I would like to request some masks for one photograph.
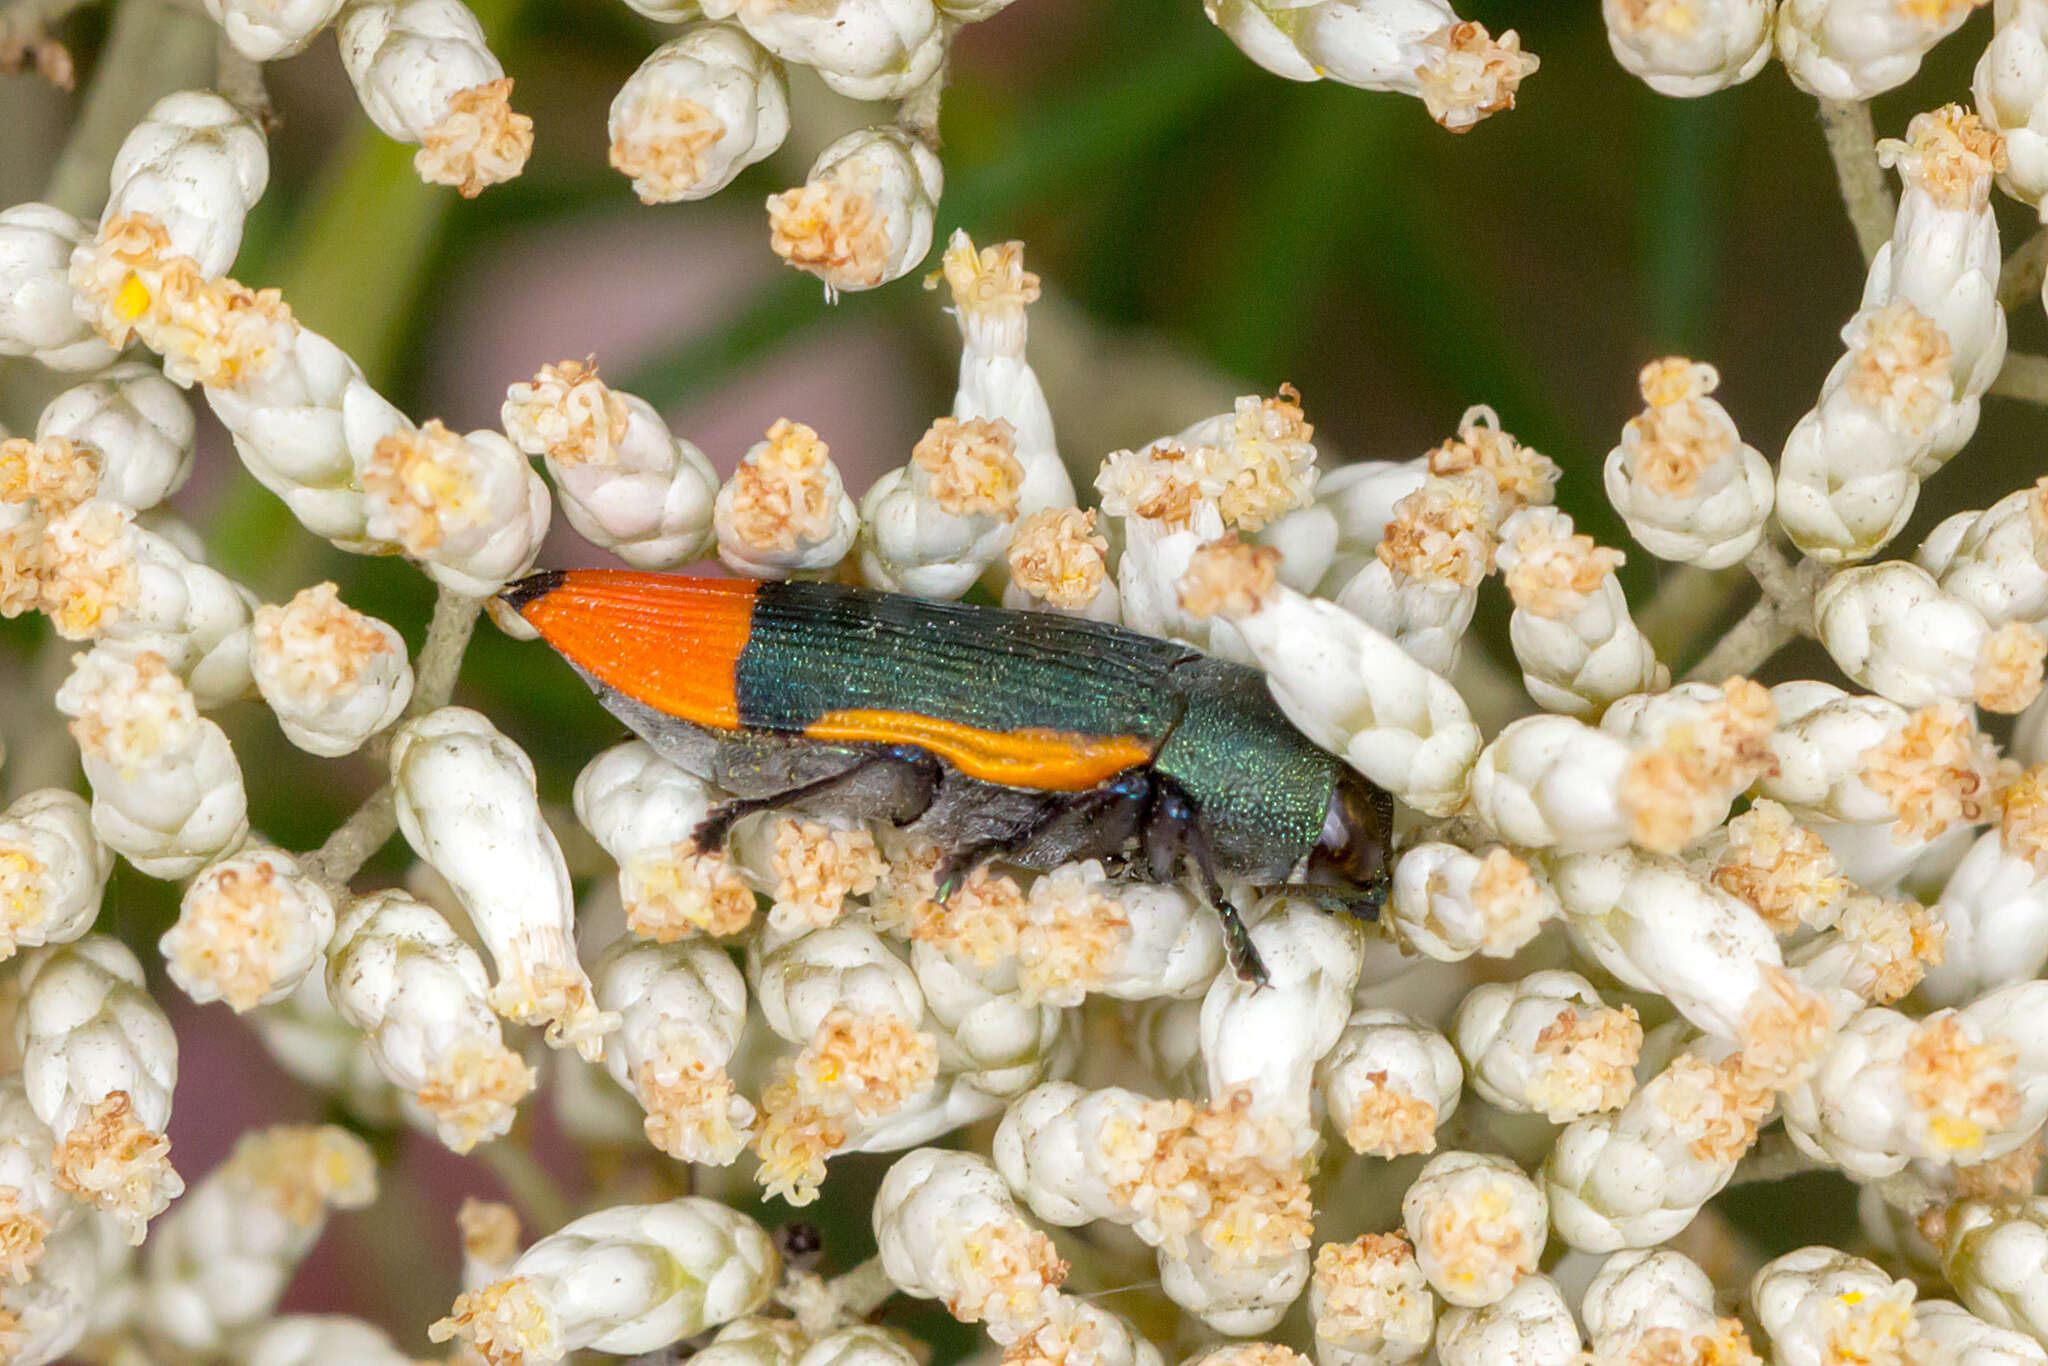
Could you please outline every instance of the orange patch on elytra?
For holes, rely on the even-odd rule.
[[[740,725],[734,683],[737,664],[750,636],[757,581],[600,570],[566,572],[557,586],[520,606],[520,613],[554,649],[610,687],[664,713],[713,728],[730,729]]]
[[[828,712],[804,729],[807,737],[824,740],[914,744],[944,758],[965,775],[998,785],[1053,791],[1084,791],[1122,772],[1151,761],[1153,748],[1135,737],[1083,735],[1038,728],[994,732],[925,715],[877,709],[847,709]]]

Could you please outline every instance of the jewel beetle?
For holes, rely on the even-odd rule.
[[[1298,732],[1275,704],[1259,671],[1182,645],[1068,615],[965,605],[821,582],[707,578],[617,570],[541,571],[508,585],[501,597],[590,682],[603,705],[668,759],[731,795],[694,832],[698,848],[719,848],[734,822],[753,811],[791,806],[894,821],[943,849],[936,894],[942,903],[979,863],[995,858],[1038,871],[1095,858],[1127,877],[1162,883],[1187,878],[1222,918],[1233,965],[1243,979],[1265,981],[1264,969],[1221,879],[1227,875],[1267,891],[1307,866],[1295,893],[1368,919],[1387,899],[1393,830],[1391,796]]]

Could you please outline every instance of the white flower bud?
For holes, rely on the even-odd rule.
[[[1982,512],[1961,512],[1937,525],[1915,554],[1915,563],[1935,576],[1942,592],[1971,605],[1993,626],[2019,620],[2038,624],[2048,620],[2048,498],[2037,484],[2013,492]]]
[[[1993,1325],[2024,1333],[2038,1343],[2048,1336],[2048,1199],[2037,1196],[2009,1203],[1971,1202],[1949,1212],[1942,1255],[1943,1273],[1971,1311]]]
[[[1502,526],[1497,561],[1516,605],[1510,625],[1512,643],[1530,695],[1545,709],[1578,716],[1596,714],[1618,696],[1663,688],[1669,675],[1630,616],[1626,598],[1613,571],[1625,557],[1573,532],[1570,518],[1553,507],[1533,507],[1514,513]]]
[[[1348,1244],[1326,1243],[1317,1249],[1308,1297],[1318,1366],[1405,1366],[1427,1354],[1434,1330],[1435,1300],[1404,1235],[1397,1233],[1364,1236]]]
[[[534,1087],[534,1071],[504,1044],[481,960],[438,912],[400,891],[384,891],[353,903],[339,918],[327,969],[327,991],[340,1017],[367,1037],[372,1056],[385,1077],[412,1097],[434,1122],[442,1142],[459,1153],[509,1130],[517,1102]]]
[[[1304,5],[1267,4],[1254,0],[1206,0],[1207,15],[1257,64],[1285,78],[1304,81],[1327,78],[1362,89],[1410,94],[1423,100],[1430,116],[1450,131],[1463,132],[1490,114],[1513,107],[1519,83],[1538,68],[1536,56],[1522,52],[1512,29],[1493,40],[1483,25],[1459,21],[1445,0],[1316,0]]]
[[[769,811],[745,818],[736,824],[727,846],[733,865],[752,888],[772,898],[767,924],[774,933],[786,934],[824,927],[837,921],[848,907],[849,898],[873,891],[885,867],[872,832],[864,822],[831,815],[816,819]]]
[[[1220,973],[1204,998],[1200,1022],[1206,1088],[1212,1098],[1248,1095],[1254,1111],[1279,1118],[1304,1137],[1311,1132],[1315,1065],[1335,1046],[1344,1028],[1362,962],[1362,934],[1349,916],[1334,916],[1312,905],[1289,900],[1265,916],[1249,932],[1268,971],[1268,982],[1255,986],[1230,973]]]
[[[603,1055],[603,1035],[618,1021],[593,1005],[589,980],[577,958],[574,940],[574,902],[560,846],[540,815],[531,760],[478,712],[448,706],[409,722],[392,737],[389,759],[400,830],[414,850],[450,883],[494,960],[499,975],[490,997],[492,1008],[514,1022],[546,1025],[550,1047],[572,1046],[593,1062]]]
[[[1655,1246],[1686,1228],[1706,1203],[1726,1185],[1771,1106],[1773,1094],[1731,1056],[1717,1065],[1687,1051],[1647,1082],[1618,1113],[1594,1115],[1567,1125],[1546,1161],[1542,1175],[1558,1235],[1575,1249],[1598,1253]]]
[[[2039,629],[2017,620],[1995,629],[1968,603],[1944,594],[1926,570],[1905,561],[1889,561],[1839,572],[1821,588],[1815,604],[1816,625],[1822,642],[1849,678],[1906,707],[1941,701],[1973,702],[1992,710],[2011,713],[2023,710],[2039,693],[2048,640]]]
[[[1707,1274],[1686,1256],[1671,1250],[1623,1250],[1607,1258],[1584,1291],[1582,1313],[1595,1360],[1626,1362],[1656,1360],[1659,1350],[1686,1360],[1756,1362],[1738,1320],[1716,1316],[1716,1289]]]
[[[159,100],[125,138],[111,168],[111,192],[100,221],[103,226],[135,213],[159,222],[168,234],[174,253],[193,258],[201,275],[222,276],[232,266],[240,246],[245,218],[265,189],[269,168],[264,136],[254,118],[218,93],[192,90],[171,94]]]
[[[265,605],[254,612],[250,664],[256,687],[275,714],[286,737],[304,751],[327,758],[351,753],[398,718],[412,696],[413,676],[404,641],[393,627],[342,604],[332,581],[300,591],[286,606]]]
[[[931,0],[828,0],[816,6],[741,5],[735,16],[752,37],[784,61],[815,68],[830,88],[855,100],[890,100],[905,97],[935,76],[949,47],[950,25],[942,24]]]
[[[275,5],[254,0],[206,0],[206,11],[221,25],[230,44],[245,57],[260,63],[298,54],[334,19],[345,0],[297,0],[287,5]]]
[[[618,885],[629,929],[664,944],[696,932],[716,936],[738,933],[752,921],[756,898],[722,851],[696,853],[692,834],[721,798],[707,784],[660,758],[646,742],[635,740],[600,753],[578,775],[572,799],[579,820],[619,866]]]
[[[1676,11],[1619,0],[1603,0],[1602,8],[1611,49],[1620,65],[1660,94],[1681,98],[1700,97],[1754,78],[1771,54],[1774,0],[1711,0],[1707,5]]]
[[[1218,917],[1192,893],[1175,886],[1110,880],[1100,864],[1092,861],[1063,867],[1034,880],[1024,908],[1028,918],[1018,933],[1018,971],[1026,995],[1060,1006],[1076,1006],[1088,993],[1126,1000],[1197,996],[1205,993],[1224,965],[1225,949]]]
[[[1605,483],[1609,500],[1625,520],[1632,536],[1660,558],[1716,570],[1738,562],[1757,546],[1774,501],[1774,477],[1769,463],[1756,449],[1743,442],[1729,413],[1711,394],[1720,382],[1714,367],[1671,356],[1645,366],[1639,381],[1647,408],[1625,425],[1620,444],[1606,458]],[[1645,28],[1687,42],[1701,35],[1701,16],[1695,14],[1682,36],[1652,18]],[[1767,30],[1769,9],[1748,0],[1718,0],[1722,18],[1735,9],[1754,11]],[[1606,0],[1605,9],[1617,54],[1624,50],[1615,28],[1617,14],[1631,10],[1622,0]]]
[[[698,23],[654,51],[627,80],[609,106],[610,164],[631,179],[637,196],[646,204],[703,199],[723,189],[745,168],[779,149],[789,129],[788,101],[781,66],[755,41],[730,24]]]
[[[1954,1362],[1958,1366],[2048,1366],[2048,1351],[2030,1337],[1988,1323],[1957,1304],[1946,1301],[1917,1301],[1913,1307],[1918,1340],[1936,1361]]]
[[[1921,989],[1928,1000],[1938,1005],[1962,1005],[1997,987],[2038,978],[2048,962],[2048,865],[2048,858],[2007,845],[2000,831],[1992,830],[1978,837],[1945,883],[1939,901],[1930,909],[1935,922],[1945,928],[1942,962],[1929,967]]]
[[[1061,1298],[1049,1319],[1031,1334],[1010,1345],[1004,1353],[1004,1366],[1076,1366],[1085,1360],[1099,1366],[1165,1366],[1161,1349],[1145,1338],[1131,1322],[1083,1299]]]
[[[1292,1250],[1273,1249],[1261,1257],[1227,1246],[1220,1249],[1207,1240],[1189,1244],[1183,1254],[1162,1248],[1158,1256],[1161,1288],[1166,1296],[1215,1332],[1238,1336],[1270,1332],[1301,1296],[1311,1274],[1307,1232],[1293,1240],[1300,1245]]]
[[[746,983],[725,951],[702,945],[661,945],[625,940],[617,942],[600,960],[595,977],[599,1005],[618,1014],[620,1022],[607,1044],[605,1064],[615,1081],[635,1095],[647,1113],[644,1128],[649,1141],[677,1160],[715,1165],[731,1164],[752,1135],[755,1108],[737,1092],[727,1071],[746,1025]]]
[[[1050,1314],[1068,1267],[1058,1259],[1050,1239],[1023,1218],[993,1167],[973,1154],[924,1148],[907,1154],[892,1165],[875,1198],[872,1217],[876,1241],[888,1278],[907,1294],[943,1300],[954,1317],[964,1322],[986,1322],[991,1338],[1006,1345],[1041,1325]]]
[[[2048,188],[2048,10],[2035,0],[2017,0],[1995,10],[1995,30],[1976,65],[1972,87],[1975,106],[1986,126],[2003,137],[2009,162],[1999,178],[2000,187],[2019,200],[2036,206]]]
[[[1562,913],[1545,877],[1504,847],[1494,846],[1481,855],[1450,844],[1423,841],[1403,850],[1396,864],[1390,905],[1382,914],[1389,935],[1404,948],[1444,962],[1458,961],[1476,952],[1492,958],[1508,958],[1531,941],[1546,923]]]
[[[798,1366],[919,1366],[919,1359],[913,1343],[894,1331],[877,1325],[859,1324],[832,1332],[810,1344],[797,1359]]]
[[[1446,477],[1432,477],[1422,488],[1398,501],[1373,556],[1338,592],[1334,601],[1392,638],[1425,668],[1449,676],[1475,607],[1479,587],[1492,568],[1495,546],[1494,531],[1503,513],[1503,492],[1486,471],[1477,469]]]
[[[656,1205],[618,1205],[577,1219],[523,1251],[505,1278],[458,1296],[450,1315],[429,1327],[432,1341],[458,1339],[493,1366],[550,1362],[585,1348],[622,1356],[651,1352],[752,1312],[767,1302],[780,1272],[780,1261],[767,1234],[755,1222],[712,1200],[688,1197]]]
[[[1803,90],[1829,100],[1863,100],[1911,80],[1927,51],[1962,24],[1981,0],[1949,0],[1930,6],[1901,7],[1895,0],[1784,0],[1777,14],[1776,48],[1793,82]]]
[[[692,1357],[704,1366],[794,1366],[809,1344],[797,1322],[790,1319],[756,1316],[739,1318],[721,1327],[712,1337],[709,1345],[698,1350]]]
[[[236,1349],[236,1366],[411,1366],[413,1359],[399,1349],[382,1329],[362,1320],[340,1315],[295,1314],[271,1317]]]
[[[191,471],[196,423],[188,400],[154,367],[138,362],[121,362],[94,379],[61,392],[41,411],[36,430],[38,442],[59,436],[94,450],[100,457],[97,496],[139,510],[151,509],[183,485]]]
[[[71,941],[86,933],[98,916],[106,883],[113,866],[112,853],[94,836],[88,804],[70,792],[52,788],[27,793],[0,812],[0,960],[24,948]]]
[[[54,1160],[56,1141],[31,1106],[19,1076],[0,1080],[0,1282],[29,1283],[45,1253],[48,1239],[72,1223],[83,1210],[60,1183]]]
[[[909,465],[884,474],[860,501],[862,579],[874,587],[932,598],[958,598],[968,590],[1007,549],[1017,514],[1024,469],[1014,456],[1014,433],[1006,421],[941,417],[918,442]]]
[[[376,1198],[376,1164],[364,1142],[338,1126],[278,1126],[246,1134],[226,1161],[207,1175],[157,1228],[146,1249],[139,1315],[156,1337],[195,1355],[218,1355],[233,1336],[263,1321],[273,1312],[298,1267],[323,1230],[329,1209],[358,1209]]]
[[[177,1069],[177,1042],[163,1014],[145,991],[140,963],[116,939],[92,935],[73,944],[40,949],[24,960],[15,1032],[30,1106],[57,1140],[54,1159],[58,1184],[76,1197],[118,1218],[131,1243],[141,1243],[145,1224],[183,1190],[183,1182],[168,1163],[169,1140],[164,1136]]]
[[[1910,1280],[1894,1280],[1873,1263],[1825,1247],[1807,1247],[1767,1262],[1751,1279],[1750,1298],[1778,1366],[1831,1366],[1842,1361],[1907,1359],[1917,1344],[1913,1310],[1915,1288]]]
[[[1006,961],[982,970],[928,943],[913,943],[910,957],[938,1033],[940,1070],[1000,1101],[1015,1096],[1044,1080],[1060,1037],[1063,1011],[1019,986],[1017,964]]]
[[[1430,1159],[1402,1199],[1403,1222],[1419,1266],[1432,1288],[1449,1304],[1476,1308],[1500,1300],[1524,1277],[1534,1272],[1545,1242],[1549,1209],[1543,1190],[1506,1159],[1474,1153],[1450,1151]]]
[[[529,567],[547,529],[551,504],[545,483],[511,442],[493,430],[459,436],[432,419],[416,432],[398,431],[379,439],[361,470],[368,536],[398,544],[441,586],[468,597],[487,597]]]
[[[86,775],[93,788],[92,825],[100,839],[150,877],[183,878],[241,843],[248,833],[242,776],[226,736],[216,724],[198,715],[195,699],[158,656],[146,652],[129,658],[98,647],[78,660],[56,697],[57,709],[74,718],[69,729],[79,744]]]
[[[1545,1275],[1527,1275],[1498,1300],[1479,1308],[1454,1306],[1446,1311],[1438,1336],[1437,1357],[1442,1366],[1572,1366],[1581,1359],[1581,1341],[1572,1313],[1556,1283]]]
[[[1873,696],[1851,695],[1831,685],[1815,682],[1781,684],[1771,690],[1780,720],[1770,742],[1776,770],[1759,781],[1761,794],[1805,817],[1862,824],[1891,822],[1897,813],[1885,793],[1870,785],[1870,755],[1905,728],[1909,715],[1894,703]]]
[[[254,848],[206,866],[185,890],[178,920],[158,941],[172,980],[197,1003],[225,1000],[238,1013],[287,998],[319,963],[335,927],[335,909],[326,888],[302,873],[292,856],[272,848]]]
[[[1451,1115],[1459,1102],[1465,1075],[1455,1050],[1443,1035],[1394,1010],[1362,1007],[1353,1011],[1337,1041],[1317,1067],[1318,1092],[1330,1118],[1356,1153],[1384,1157],[1435,1151],[1437,1131]]]
[[[955,230],[941,258],[941,274],[948,287],[963,342],[952,414],[955,418],[1007,421],[1012,431],[1012,454],[1024,471],[1018,494],[1019,532],[1025,520],[1048,510],[1074,508],[1074,485],[1059,452],[1048,402],[1026,355],[1028,305],[1040,297],[1038,276],[1023,269],[1023,243],[1005,242],[978,249],[963,230]],[[1057,604],[1070,609],[1094,601],[1092,591],[1083,602],[1064,601]],[[1071,597],[1078,589],[1069,586],[1064,595]],[[1033,590],[1042,599],[1055,595]]]
[[[1540,1113],[1557,1124],[1623,1105],[1635,1088],[1634,1068],[1642,1043],[1642,1027],[1633,1008],[1609,1009],[1586,980],[1570,972],[1538,971],[1516,982],[1481,985],[1468,994],[1459,1007],[1453,1032],[1459,1055],[1465,1060],[1477,1095],[1510,1113]]]
[[[838,291],[870,289],[908,274],[929,253],[935,210],[943,185],[943,171],[935,152],[914,133],[886,125],[852,131],[826,147],[813,163],[803,185],[768,198],[772,248],[789,263],[822,279],[830,295]],[[821,19],[829,23],[834,12],[895,4],[928,5],[928,0],[836,0],[816,11],[777,10],[807,24]]]
[[[720,558],[733,570],[756,578],[782,578],[796,572],[828,569],[840,562],[851,549],[860,526],[858,513],[825,444],[810,427],[782,418],[742,458],[731,479],[717,493],[713,517]]]
[[[51,205],[31,202],[0,209],[0,356],[27,356],[55,370],[70,372],[98,370],[116,360],[116,349],[103,340],[78,309],[76,292],[69,278],[69,264],[75,247],[93,237],[91,227]]]
[[[99,1236],[90,1221],[81,1220],[52,1236],[34,1278],[23,1284],[10,1283],[0,1287],[0,1321],[7,1323],[10,1366],[44,1366],[66,1356],[94,1327],[94,1312],[105,1291]]]
[[[1674,851],[1685,847],[1724,816],[1730,795],[1727,773],[1734,746],[1700,746],[1688,727],[1671,727],[1676,734],[1665,743],[1634,746],[1611,733],[1565,716],[1535,715],[1509,724],[1480,755],[1471,777],[1472,812],[1511,844],[1571,852],[1609,850],[1631,841],[1647,850]]]
[[[387,137],[421,145],[413,166],[425,182],[452,186],[472,198],[486,187],[518,176],[532,149],[532,120],[509,110],[512,82],[486,45],[480,24],[460,0],[349,0],[337,22],[337,37],[345,68],[368,117]]]

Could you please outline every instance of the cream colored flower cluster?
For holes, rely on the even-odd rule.
[[[2041,199],[2048,18],[2028,2],[2000,7],[1977,97],[1858,143],[1856,99],[1900,83],[1972,7],[1960,0],[1607,0],[1615,53],[1657,90],[1689,96],[1750,77],[1772,49],[1826,107],[1844,175],[1886,219],[1840,357],[1774,459],[1745,440],[1711,363],[1653,358],[1604,467],[1604,491],[1638,547],[1602,546],[1557,505],[1581,490],[1482,403],[1413,459],[1337,462],[1289,385],[1097,461],[1066,458],[1027,344],[1040,285],[1017,243],[948,242],[939,269],[962,339],[953,403],[864,493],[849,488],[819,427],[778,419],[725,477],[651,406],[570,357],[508,385],[497,432],[411,421],[282,299],[229,273],[269,165],[261,120],[212,91],[161,100],[122,145],[96,226],[35,203],[0,212],[0,349],[73,376],[28,434],[0,442],[0,611],[43,616],[71,668],[48,685],[89,787],[13,791],[0,821],[0,1361],[398,1363],[429,1340],[487,1366],[692,1351],[716,1366],[915,1366],[925,1349],[876,1317],[897,1293],[939,1301],[1013,1366],[1392,1365],[2048,1363],[2048,1201],[2036,1184],[2048,1099],[2048,478],[1939,523],[1910,556],[1882,558],[2009,368],[1994,190]],[[826,804],[749,811],[714,850],[694,833],[732,794],[635,739],[589,758],[564,809],[501,719],[450,703],[462,649],[487,600],[533,565],[558,500],[573,531],[632,566],[821,580],[1117,624],[1253,667],[1292,726],[1400,802],[1387,905],[1374,923],[1330,913],[1311,894],[1227,880],[1268,980],[1242,981],[1202,888],[1135,883],[1114,860],[981,868],[942,893],[946,848]],[[811,65],[844,94],[903,102],[899,120],[842,138],[770,211],[777,250],[840,289],[902,277],[931,246],[937,97],[950,38],[999,2],[709,0],[646,11],[686,25],[613,104],[613,159],[648,200],[708,195],[778,146],[789,123],[779,62]],[[338,1125],[261,1129],[188,1187],[170,1150],[179,1043],[109,900],[116,863],[179,888],[161,974],[195,1003],[223,1003],[340,1112],[492,1156],[545,1224],[528,1243],[507,1208],[466,1206],[447,1316],[393,1338],[357,1319],[277,1312],[330,1215],[376,1199],[376,1154]],[[517,172],[529,137],[474,18],[455,1],[208,4],[233,51],[256,63],[295,52],[331,21],[367,113],[465,194]],[[1216,0],[1210,17],[1272,71],[1412,94],[1452,130],[1509,105],[1535,60],[1434,0]],[[162,508],[192,465],[196,388],[253,476],[313,534],[351,552],[404,555],[434,585],[434,619],[418,649],[323,582],[269,604],[206,563],[204,540]],[[240,700],[309,756],[363,755],[383,784],[316,849],[268,840],[218,710]],[[1760,1262],[1727,1233],[1720,1193],[1814,1168],[1857,1184],[1867,1258],[1816,1246]],[[1759,600],[1696,662],[1658,648],[1675,608],[1630,602],[1627,553],[1755,583]],[[789,1212],[857,1187],[876,1255],[826,1277]],[[543,1102],[594,1174],[576,1208],[522,1162]],[[1779,651],[1808,635],[1833,663],[1828,678],[1781,678]],[[412,869],[373,888],[361,871],[396,836]],[[1471,624],[1501,613],[1512,669],[1494,665]]]

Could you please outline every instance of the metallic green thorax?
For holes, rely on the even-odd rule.
[[[1200,811],[1222,865],[1251,877],[1281,877],[1317,843],[1329,811],[1339,761],[1307,739],[1288,722],[1271,697],[1262,674],[1248,667],[1205,656],[1182,665],[1173,672],[1186,700],[1182,719],[1154,759],[1154,771],[1174,781]]]

